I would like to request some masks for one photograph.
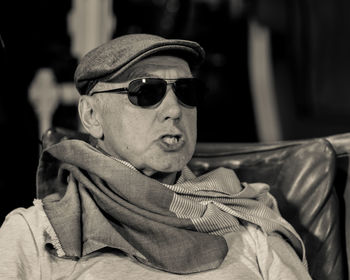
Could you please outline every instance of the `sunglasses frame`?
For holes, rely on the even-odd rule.
[[[98,89],[89,94],[91,96],[97,93],[107,93],[124,94],[128,94],[128,98],[131,103],[136,106],[145,108],[154,106],[155,105],[160,104],[166,95],[166,87],[171,84],[173,90],[180,103],[187,107],[197,107],[198,104],[195,105],[187,104],[181,100],[182,95],[178,93],[176,87],[176,83],[180,81],[189,80],[193,81],[201,87],[202,95],[205,88],[201,80],[197,78],[192,77],[188,78],[166,79],[155,77],[145,77],[143,78],[137,78],[127,82],[126,87],[122,87],[118,88],[111,87],[112,83],[103,83],[99,82],[100,85],[107,85],[107,89]],[[165,82],[166,86],[161,98],[156,103],[149,105],[143,106],[135,103],[132,97],[138,96],[138,94],[130,90],[130,86],[140,81],[141,81],[141,84],[146,84],[147,80],[157,81],[161,81],[160,85]],[[197,103],[199,103],[199,98],[198,93],[196,97],[197,99]]]

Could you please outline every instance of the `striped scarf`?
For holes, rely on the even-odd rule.
[[[243,230],[245,223],[252,223],[258,226],[267,234],[278,233],[290,242],[302,260],[306,263],[304,246],[300,238],[291,225],[280,216],[275,199],[269,194],[267,185],[259,183],[251,184],[241,183],[231,169],[219,168],[197,178],[186,166],[177,183],[173,185],[166,185],[144,175],[131,166],[127,166],[119,160],[104,154],[87,143],[79,140],[65,140],[44,150],[41,157],[37,173],[38,195],[43,197],[43,207],[58,239],[54,244],[56,254],[61,257],[80,258],[95,251],[107,248],[120,250],[130,257],[149,266],[172,273],[186,274],[214,269],[220,266],[228,251],[224,235],[229,232]]]

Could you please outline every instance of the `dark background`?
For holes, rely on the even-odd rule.
[[[198,142],[250,142],[259,141],[254,117],[248,72],[247,42],[248,22],[253,18],[269,28],[271,33],[273,60],[279,117],[281,122],[283,139],[296,139],[321,136],[350,131],[350,80],[348,76],[350,72],[350,21],[349,16],[350,2],[346,0],[230,0],[152,0],[124,0],[114,2],[114,12],[117,18],[117,27],[112,37],[130,33],[151,33],[170,38],[182,38],[199,42],[206,49],[207,59],[197,75],[208,85],[208,95],[206,101],[198,110]],[[2,1],[0,5],[0,33],[5,46],[1,53],[0,120],[2,159],[0,178],[0,224],[7,213],[17,207],[29,207],[35,195],[35,174],[40,149],[36,116],[28,100],[28,88],[37,70],[44,67],[53,68],[57,82],[72,82],[77,61],[70,53],[70,38],[67,32],[66,16],[72,5],[71,0],[33,1]],[[53,125],[74,129],[78,127],[76,108],[72,106],[60,106],[55,113]]]

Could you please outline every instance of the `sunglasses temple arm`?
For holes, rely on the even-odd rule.
[[[118,89],[113,89],[105,90],[97,91],[90,94],[91,95],[93,95],[97,93],[127,93],[128,91],[128,89],[126,88],[116,88]]]

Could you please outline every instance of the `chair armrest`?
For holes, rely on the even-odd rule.
[[[330,142],[336,152],[337,156],[349,155],[350,153],[350,133],[345,133],[343,134],[339,134],[330,136],[325,138],[326,140]]]

